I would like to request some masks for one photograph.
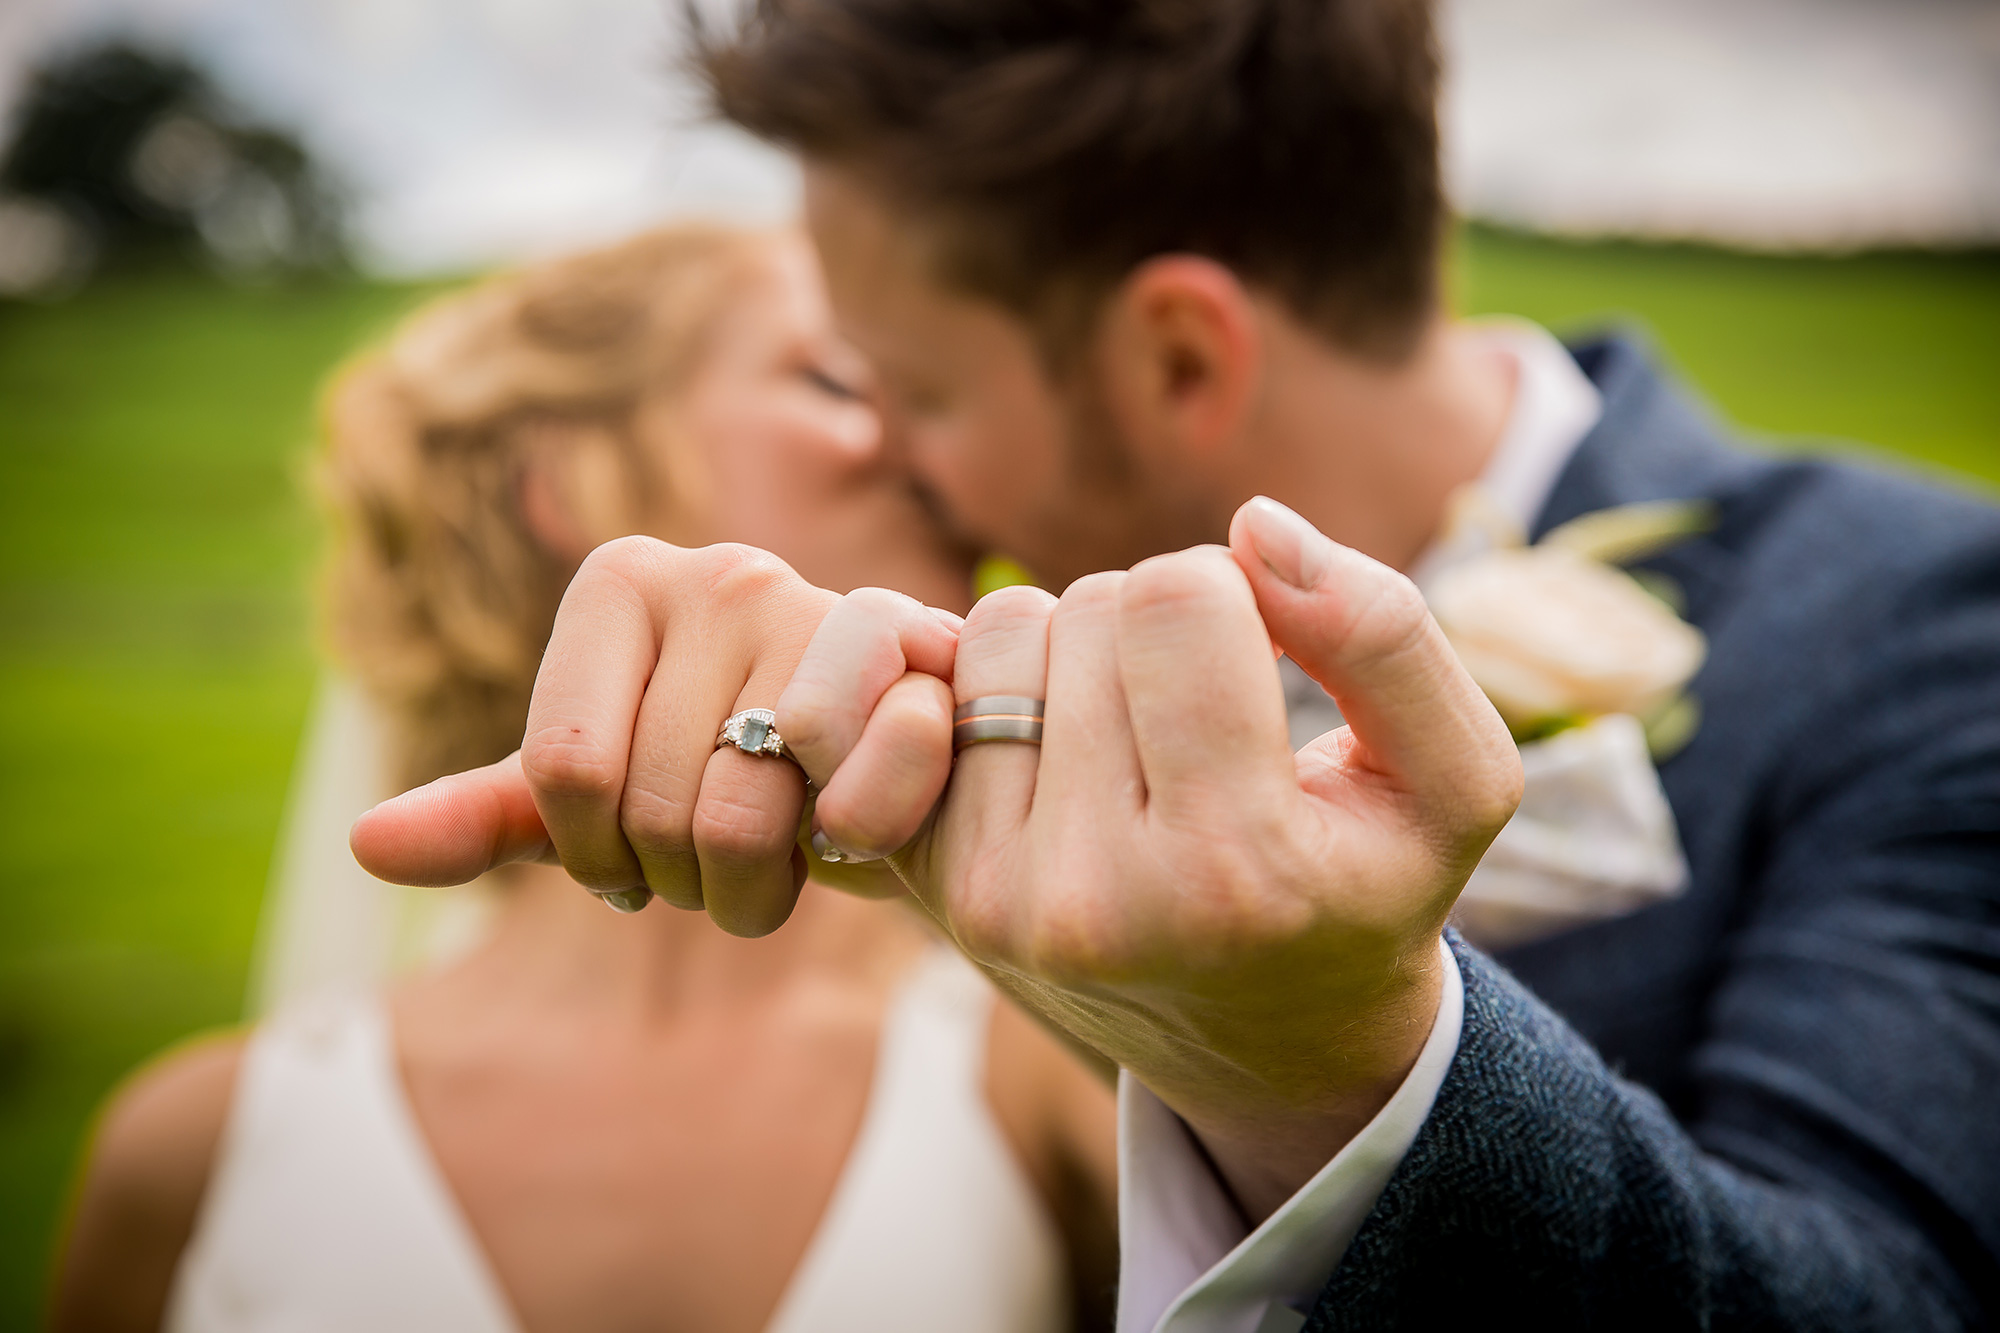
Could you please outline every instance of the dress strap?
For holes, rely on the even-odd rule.
[[[766,1333],[883,1333],[949,1327],[957,1333],[1044,1333],[1069,1327],[1067,1265],[1057,1232],[985,1102],[986,1034],[996,997],[988,981],[955,951],[940,946],[919,962],[904,981],[884,1022],[866,1116],[826,1212]]]
[[[193,1236],[177,1273],[165,1327],[172,1333],[252,1333],[253,1329],[326,1330],[366,1328],[384,1333],[410,1333],[447,1328],[468,1333],[515,1333],[517,1325],[501,1289],[424,1141],[401,1085],[387,1012],[375,996],[321,998],[261,1025],[246,1050],[218,1160]]]

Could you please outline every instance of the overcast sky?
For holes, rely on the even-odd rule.
[[[1443,13],[1453,83],[1445,117],[1453,191],[1468,212],[1572,231],[1701,236],[1765,245],[2000,240],[2000,4],[1990,0],[1448,0]],[[26,65],[55,47],[118,28],[193,51],[245,105],[296,128],[355,190],[362,255],[379,272],[414,273],[458,269],[608,238],[664,216],[693,213],[762,221],[792,209],[796,180],[785,162],[728,132],[696,123],[673,69],[671,6],[661,0],[0,0],[0,106],[12,102]]]

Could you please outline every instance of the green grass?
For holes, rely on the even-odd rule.
[[[93,1106],[123,1072],[168,1041],[236,1016],[287,775],[314,673],[306,598],[315,532],[297,484],[316,382],[341,353],[421,295],[416,290],[343,283],[267,291],[229,287],[188,273],[119,275],[62,306],[0,308],[0,798],[0,1329],[33,1324],[58,1208]],[[1568,331],[1613,320],[1648,327],[1662,353],[1736,420],[1757,431],[1871,440],[1913,461],[2000,482],[2000,257],[1874,256],[1832,262],[1753,258],[1688,248],[1567,244],[1476,230],[1460,238],[1453,268],[1462,309],[1515,311]]]
[[[1462,235],[1453,266],[1460,309],[1519,313],[1567,333],[1622,324],[1647,332],[1660,352],[1738,426],[1751,433],[1867,444],[1875,454],[2000,484],[2000,252],[1954,255],[1891,253],[1832,259],[1779,259],[1687,247],[1609,243],[1580,245],[1476,228]]]
[[[7,703],[0,735],[0,1231],[0,1328],[29,1327],[40,1299],[52,1225],[90,1111],[117,1076],[166,1042],[237,1013],[269,854],[313,669],[305,593],[315,528],[297,485],[318,377],[350,344],[412,300],[410,292],[345,283],[266,291],[230,287],[189,272],[123,274],[60,306],[0,308],[0,695]]]

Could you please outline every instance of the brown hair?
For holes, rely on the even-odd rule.
[[[546,549],[528,528],[521,509],[523,470],[554,424],[590,426],[615,442],[619,457],[605,485],[656,491],[664,483],[639,450],[632,427],[642,399],[677,388],[697,367],[707,332],[760,253],[758,236],[710,227],[666,228],[612,247],[498,277],[431,303],[406,320],[382,347],[364,354],[338,373],[326,395],[320,480],[333,524],[324,600],[332,650],[388,715],[398,789],[502,758],[520,744],[533,681],[574,563]]]
[[[1023,314],[1050,344],[1061,344],[1134,266],[1158,254],[1194,251],[1226,264],[1343,347],[1394,360],[1410,348],[1435,306],[1443,207],[1434,105],[1439,71],[1428,0],[758,0],[741,32],[724,41],[705,31],[688,0],[697,56],[722,113],[753,132],[860,175],[874,188],[936,226],[943,278]]]

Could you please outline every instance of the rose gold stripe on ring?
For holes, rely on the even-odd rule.
[[[1043,732],[1043,702],[1022,696],[986,696],[968,701],[954,710],[954,753],[970,745],[993,742],[1007,742],[1040,744]]]

